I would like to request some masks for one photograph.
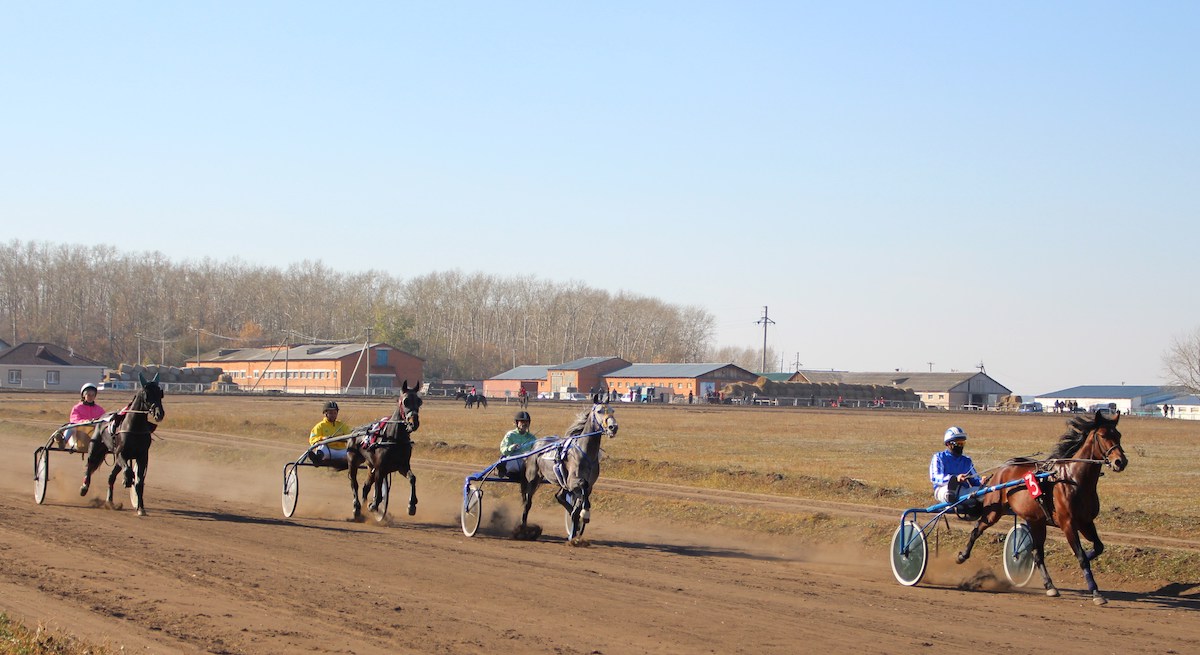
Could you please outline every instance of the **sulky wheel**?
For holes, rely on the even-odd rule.
[[[34,470],[34,498],[37,504],[43,504],[45,497],[49,474],[49,452],[45,447],[40,447],[35,451]]]
[[[471,537],[475,535],[481,523],[482,511],[482,491],[481,487],[474,485],[470,485],[467,489],[464,496],[463,506],[461,512],[461,523],[463,532],[466,536]]]
[[[293,516],[297,505],[299,490],[298,471],[295,463],[287,463],[284,467],[282,498],[282,507],[284,516],[289,518]]]
[[[905,521],[897,529],[892,539],[890,552],[891,556],[891,568],[897,581],[906,586],[913,586],[919,583],[926,571],[928,561],[927,542],[924,534],[913,521]]]
[[[581,536],[584,530],[585,523],[581,517],[578,521],[573,520],[571,510],[565,510],[565,527],[568,540],[573,540]]]
[[[139,504],[139,500],[137,492],[136,482],[138,477],[139,471],[136,461],[132,461],[128,462],[128,468],[129,468],[133,475],[131,479],[135,482],[129,486],[129,493],[131,505],[135,510],[141,510],[142,508]]]
[[[1018,587],[1024,587],[1032,577],[1035,566],[1033,539],[1028,528],[1023,524],[1018,523],[1006,534],[1003,550],[1003,566],[1006,576],[1012,584]]]
[[[377,523],[384,523],[386,520],[390,490],[391,473],[382,478],[380,485],[380,497],[378,506],[373,511],[374,516]]]

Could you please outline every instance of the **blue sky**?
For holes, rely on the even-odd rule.
[[[407,3],[208,2],[22,3],[0,1],[0,219],[5,239],[111,244],[132,251],[157,250],[174,259],[231,258],[280,267],[315,258],[343,271],[383,270],[403,278],[448,269],[569,281],[704,307],[717,317],[717,345],[757,346],[763,305],[770,308],[769,344],[808,369],[972,371],[977,364],[1016,393],[1036,394],[1081,384],[1157,384],[1169,340],[1200,326],[1194,285],[1198,242],[1200,5],[1192,2],[805,2]]]

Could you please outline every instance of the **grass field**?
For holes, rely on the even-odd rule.
[[[897,510],[933,504],[926,470],[932,453],[941,449],[941,435],[949,425],[960,425],[970,436],[966,448],[981,471],[1014,456],[1049,452],[1064,429],[1068,415],[964,412],[704,406],[614,405],[620,435],[604,443],[606,455],[600,488],[607,477],[873,505]],[[1191,495],[1199,474],[1193,465],[1200,453],[1200,422],[1123,416],[1120,425],[1130,466],[1120,474],[1109,473],[1099,482],[1103,511],[1098,522],[1100,530],[1194,540],[1199,511]],[[827,542],[854,541],[885,549],[895,524],[848,519],[825,515],[759,511],[597,492],[596,511],[614,515],[713,525]],[[307,432],[320,417],[322,398],[168,396],[163,428],[250,436],[305,446]],[[425,402],[414,457],[486,466],[496,459],[499,440],[511,426],[516,406],[494,401],[488,409],[464,409],[459,402],[436,399]],[[1114,547],[1096,565],[1131,577],[1200,582],[1200,553]],[[60,421],[74,400],[68,395],[0,393],[3,418]],[[586,404],[532,401],[533,430],[540,435],[560,434]],[[364,424],[390,413],[392,399],[341,399],[341,419],[353,425]],[[1074,567],[1073,561],[1062,547],[1050,549],[1052,565]],[[101,404],[117,405],[110,393]]]

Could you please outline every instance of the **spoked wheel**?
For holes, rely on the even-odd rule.
[[[1018,587],[1024,587],[1032,577],[1035,566],[1034,546],[1032,536],[1028,528],[1023,524],[1018,523],[1008,531],[1004,540],[1003,557],[1003,565],[1006,576],[1012,584]]]
[[[282,507],[284,516],[289,518],[293,516],[297,505],[299,490],[298,471],[295,463],[287,463],[284,467],[282,498]]]
[[[927,542],[924,534],[913,521],[906,521],[899,526],[894,534],[891,544],[891,568],[897,581],[906,586],[913,586],[919,583],[926,571],[928,561]]]
[[[45,497],[49,474],[49,452],[45,447],[40,447],[35,451],[34,470],[34,498],[37,504],[43,504]]]
[[[391,473],[382,478],[380,485],[380,495],[379,504],[373,512],[375,519],[377,523],[383,523],[386,519],[390,490]]]
[[[480,486],[472,484],[466,491],[464,499],[464,503],[461,512],[461,524],[463,532],[466,536],[471,537],[475,535],[481,523],[482,511],[482,498],[483,494]]]

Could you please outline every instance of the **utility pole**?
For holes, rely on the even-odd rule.
[[[138,341],[138,349],[137,364],[141,365],[142,361],[142,337],[141,333],[135,333]]]
[[[757,321],[754,323],[763,325],[763,332],[762,369],[761,373],[766,373],[767,363],[766,365],[767,347],[767,329],[769,324],[775,324],[775,321],[768,318],[768,306],[763,306],[763,316]]]
[[[366,329],[366,380],[365,395],[370,397],[371,389],[370,373],[371,369],[371,352],[370,348],[371,344],[371,336],[372,328],[368,326]]]
[[[927,362],[927,363],[929,367],[929,372],[932,372],[932,367],[934,364],[934,362]]]
[[[795,372],[799,371],[802,364],[799,360],[799,354],[797,351],[795,360],[794,365]]]

